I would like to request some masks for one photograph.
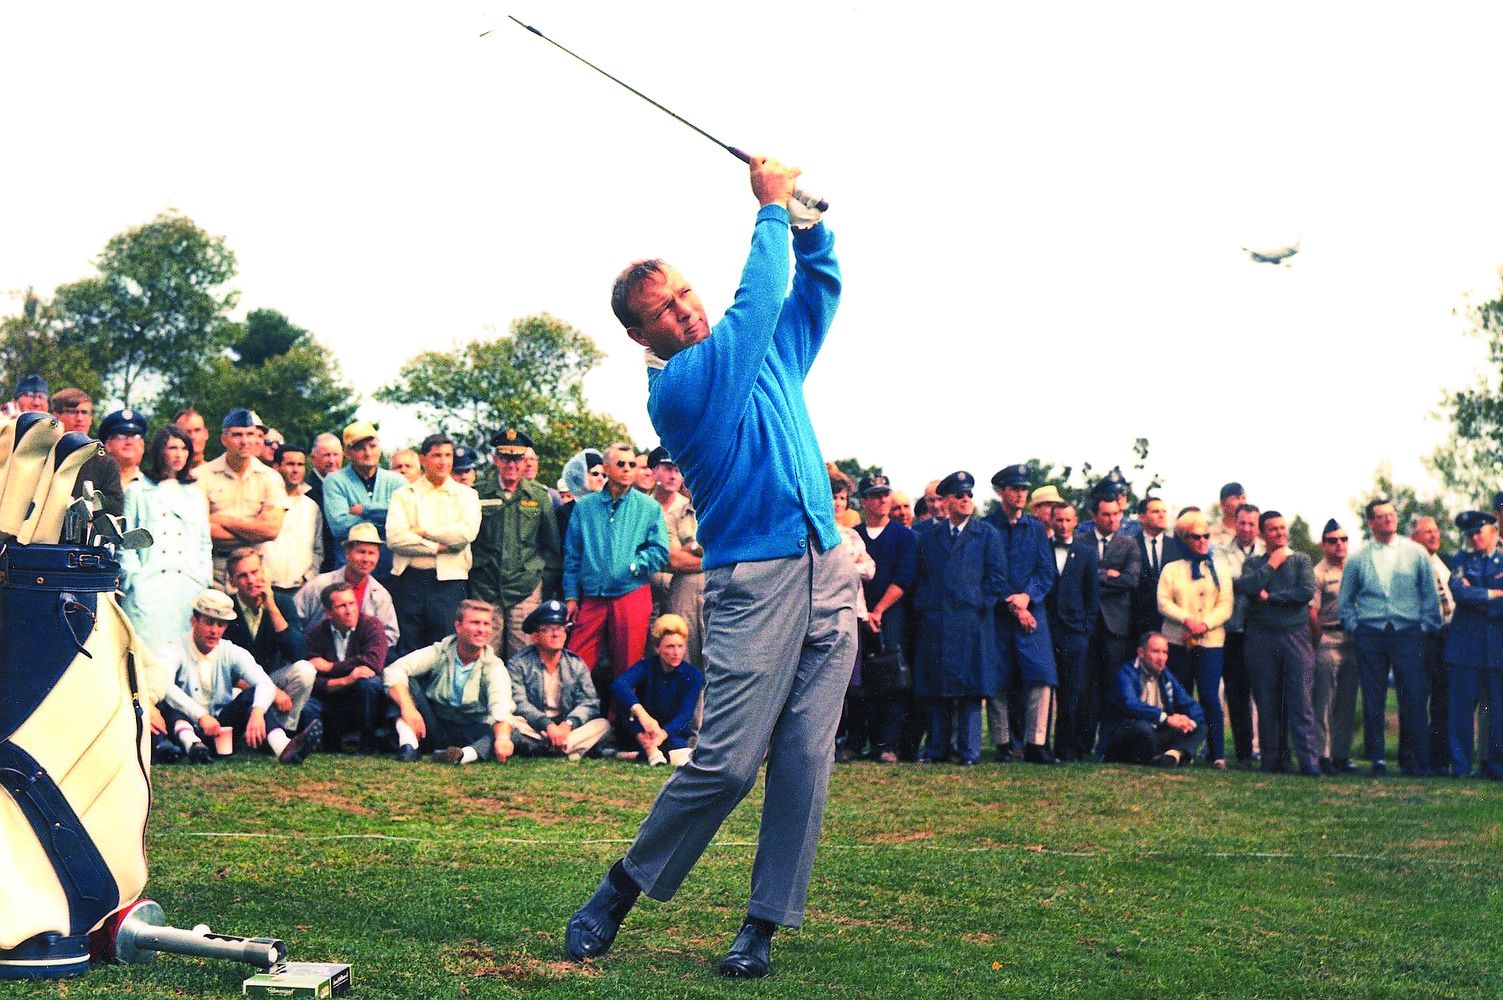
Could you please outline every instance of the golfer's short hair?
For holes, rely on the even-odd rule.
[[[473,599],[463,599],[456,608],[455,623],[462,622],[467,612],[481,612],[489,616],[494,614],[494,605],[484,601]]]
[[[611,295],[611,308],[616,317],[626,329],[640,325],[640,318],[633,313],[628,302],[630,296],[644,281],[653,276],[662,274],[668,266],[663,260],[655,258],[636,261],[631,264],[620,273],[615,280]]]
[[[343,591],[348,591],[353,594],[355,589],[347,582],[343,580],[339,580],[324,587],[320,594],[320,602],[325,611],[331,610],[334,595]]]

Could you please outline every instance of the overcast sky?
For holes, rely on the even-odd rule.
[[[273,307],[314,332],[364,393],[388,381],[411,354],[502,332],[513,318],[545,310],[590,334],[610,355],[586,383],[590,400],[651,445],[641,356],[608,311],[609,282],[629,259],[662,255],[687,273],[716,317],[734,292],[756,208],[741,163],[504,18],[511,12],[727,141],[804,166],[806,187],[827,196],[846,284],[840,314],[807,388],[825,455],[884,465],[903,489],[961,467],[980,477],[1034,454],[1061,462],[1130,463],[1132,439],[1146,436],[1170,506],[1210,503],[1223,480],[1241,479],[1255,501],[1321,521],[1344,517],[1386,459],[1402,481],[1429,484],[1421,461],[1446,434],[1431,416],[1445,388],[1467,384],[1486,355],[1457,312],[1496,293],[1503,248],[1496,40],[1503,35],[1503,5],[1104,4],[898,5],[805,3],[770,21],[758,5],[522,3],[14,4],[0,11],[7,141],[1,188],[0,291],[51,288],[86,275],[109,236],[173,208],[224,239],[238,256],[242,310]],[[1291,268],[1253,264],[1241,250],[1302,240]],[[419,428],[370,404],[394,436]]]

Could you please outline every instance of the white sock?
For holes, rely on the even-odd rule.
[[[188,722],[179,722],[176,727],[175,733],[178,739],[182,744],[185,750],[191,749],[194,745],[202,742],[193,728]]]
[[[473,763],[479,760],[479,756],[476,750],[471,746],[465,746],[462,752],[461,763],[466,764]]]
[[[267,731],[266,740],[271,749],[274,754],[279,756],[286,747],[290,741],[289,738],[281,727]]]
[[[398,736],[400,745],[411,747],[415,749],[418,747],[419,743],[418,737],[414,731],[404,720],[398,719],[395,723],[395,730]]]
[[[667,759],[659,749],[654,749],[650,754],[648,758],[648,762],[650,766],[657,766],[666,763]]]

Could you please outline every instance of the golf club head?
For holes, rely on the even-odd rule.
[[[117,548],[134,550],[150,547],[155,540],[147,528],[135,528],[124,532],[116,543]]]

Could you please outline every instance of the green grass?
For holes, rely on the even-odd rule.
[[[1496,996],[1499,963],[1493,925],[1503,906],[1503,785],[1473,781],[1349,778],[1319,780],[1199,769],[1173,773],[1109,766],[840,767],[835,776],[804,929],[777,935],[774,978],[758,983],[721,982],[712,969],[744,913],[761,787],[735,812],[675,901],[639,905],[610,955],[581,967],[561,961],[561,927],[633,833],[666,771],[601,762],[527,761],[463,768],[317,755],[296,772],[259,758],[206,768],[159,768],[149,846],[151,896],[180,927],[204,921],[220,932],[282,937],[295,960],[350,961],[361,997],[835,997]],[[236,996],[249,969],[168,955],[147,966],[102,968],[62,984],[6,984],[4,995],[132,998]]]

